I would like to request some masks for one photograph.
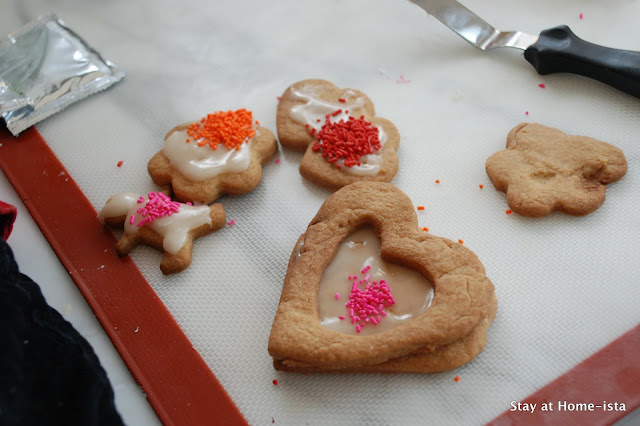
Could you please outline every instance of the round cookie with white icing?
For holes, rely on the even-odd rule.
[[[360,182],[346,186],[329,196],[296,244],[290,257],[279,305],[273,322],[268,349],[277,370],[309,373],[322,372],[343,373],[366,372],[388,373],[403,372],[433,373],[453,369],[471,361],[485,348],[489,326],[496,314],[497,304],[493,286],[477,256],[462,244],[429,234],[419,228],[415,209],[408,196],[392,184],[376,182]]]
[[[400,139],[399,132],[393,123],[381,117],[376,117],[373,103],[363,92],[353,89],[342,89],[325,80],[310,79],[298,82],[288,87],[280,99],[277,111],[277,126],[279,139],[283,146],[297,150],[306,150],[300,165],[300,172],[302,176],[320,186],[333,190],[358,181],[369,181],[390,182],[398,171],[398,161],[396,153]]]
[[[172,192],[174,197],[179,200],[207,204],[211,203],[224,194],[237,195],[248,193],[258,186],[262,177],[262,166],[272,159],[277,151],[277,142],[272,132],[253,120],[252,113],[244,109],[234,111],[219,111],[202,118],[199,122],[181,124],[170,130],[165,137],[163,149],[153,156],[148,163],[147,169],[154,182]]]
[[[190,203],[185,204],[173,201],[163,192],[151,192],[145,196],[130,192],[125,192],[112,196],[100,211],[98,217],[102,222],[114,227],[124,227],[124,232],[117,242],[116,249],[121,256],[125,256],[140,244],[145,244],[164,252],[164,256],[159,268],[165,275],[181,272],[191,264],[192,256],[193,240],[221,229],[225,224],[226,217],[223,206],[219,204],[195,206]]]

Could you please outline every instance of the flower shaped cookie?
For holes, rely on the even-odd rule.
[[[141,243],[165,252],[160,268],[165,275],[181,272],[191,264],[193,241],[198,238],[221,229],[225,224],[225,213],[222,204],[214,204],[210,206],[196,206],[174,202],[162,192],[152,192],[145,196],[127,192],[118,194],[109,199],[99,213],[99,217],[102,222],[115,227],[124,226],[124,233],[118,241],[116,248],[121,256],[127,255]]]
[[[486,172],[497,190],[507,193],[507,202],[511,210],[523,216],[536,217],[543,217],[557,210],[576,216],[586,215],[598,209],[605,200],[606,185],[617,181],[623,177],[627,169],[626,158],[621,150],[607,143],[585,136],[573,136],[556,129],[533,123],[524,123],[513,128],[507,136],[507,149],[496,153],[489,157],[486,162]]]
[[[398,164],[396,153],[400,139],[398,130],[391,122],[383,118],[376,117],[373,103],[364,93],[353,89],[342,89],[325,80],[309,79],[292,84],[281,96],[277,111],[278,137],[283,146],[297,150],[306,150],[300,165],[300,172],[302,176],[318,185],[334,190],[358,181],[377,181],[390,182],[397,172]]]
[[[177,200],[209,204],[224,194],[238,195],[248,193],[257,187],[262,177],[262,166],[272,159],[277,151],[277,142],[271,131],[254,122],[250,111],[241,109],[236,111],[220,111],[208,115],[197,122],[179,125],[168,132],[165,138],[164,147],[148,163],[148,172],[155,183],[172,191]]]
[[[410,372],[431,373],[453,369],[468,362],[480,353],[486,344],[487,330],[496,313],[496,302],[493,284],[486,276],[483,266],[474,253],[461,244],[426,233],[419,228],[416,213],[409,198],[392,184],[377,182],[358,182],[344,187],[329,196],[296,244],[290,259],[279,304],[271,332],[268,349],[276,369],[301,372]],[[364,329],[371,331],[390,314],[398,294],[409,282],[376,282],[373,276],[375,268],[359,271],[362,275],[352,283],[348,282],[344,295],[345,312],[339,320],[355,322],[356,334],[348,334],[331,329],[320,322],[318,301],[323,276],[332,264],[342,243],[364,228],[371,228],[381,241],[379,255],[383,261],[409,268],[433,285],[433,298],[429,306],[414,318],[384,331],[366,335]],[[341,299],[340,293],[335,293],[335,299]]]

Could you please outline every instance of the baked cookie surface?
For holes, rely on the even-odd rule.
[[[496,313],[497,306],[493,285],[486,275],[483,266],[474,253],[462,245],[424,232],[419,228],[415,209],[407,196],[392,184],[375,182],[359,182],[343,187],[328,198],[297,243],[291,255],[279,304],[273,324],[268,347],[276,369],[289,371],[350,373],[355,372],[412,372],[431,373],[453,369],[468,362],[480,353],[485,346],[488,328]],[[318,309],[318,292],[324,272],[333,260],[342,242],[355,232],[368,226],[380,239],[380,256],[384,261],[409,268],[423,276],[433,287],[433,297],[428,308],[414,318],[384,331],[365,335],[358,330],[355,334],[341,333],[321,324]],[[355,297],[376,298],[376,306],[384,298],[365,294],[371,287],[347,281],[343,300],[350,301]],[[357,316],[354,326],[376,327],[363,319],[367,311],[376,307],[360,306],[361,312],[350,312],[345,304],[344,322]],[[389,308],[377,306],[378,312],[389,312]],[[375,273],[364,268],[361,273]],[[395,284],[389,281],[392,293]]]
[[[590,137],[569,135],[557,129],[534,123],[523,123],[512,129],[507,136],[506,149],[498,152],[489,157],[486,162],[486,172],[496,189],[507,194],[507,202],[511,210],[523,216],[536,217],[543,217],[555,211],[561,211],[574,216],[586,215],[595,211],[603,204],[605,197],[606,185],[617,181],[623,177],[627,170],[627,163],[623,152],[614,146]]]
[[[163,149],[154,155],[148,163],[147,168],[152,180],[157,184],[172,191],[174,197],[179,200],[207,204],[211,203],[224,194],[237,195],[248,193],[258,186],[262,178],[262,166],[272,159],[277,151],[277,142],[272,132],[253,121],[251,112],[242,109],[236,111],[218,112],[208,115],[198,122],[179,125],[170,130],[166,135]]]
[[[327,81],[318,79],[311,79],[298,82],[288,87],[280,99],[277,111],[277,126],[279,140],[284,147],[305,152],[300,165],[300,172],[303,177],[320,186],[333,190],[358,181],[374,181],[391,182],[398,170],[398,160],[396,152],[400,141],[400,135],[393,122],[377,116],[372,102],[364,92],[353,89],[342,89]]]
[[[145,196],[128,192],[115,195],[108,200],[98,214],[100,220],[111,227],[124,227],[124,232],[117,242],[116,249],[119,255],[125,256],[142,243],[165,253],[159,269],[166,275],[181,272],[191,264],[193,244],[194,240],[221,229],[225,224],[226,217],[223,206],[219,203],[208,206],[194,206],[173,201],[162,192],[152,192]]]

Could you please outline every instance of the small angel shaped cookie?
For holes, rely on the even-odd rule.
[[[398,161],[396,153],[400,139],[399,131],[390,121],[380,117],[376,117],[373,103],[363,92],[352,89],[342,89],[325,80],[310,79],[298,82],[288,87],[280,99],[277,111],[278,136],[283,146],[293,149],[305,151],[299,169],[302,176],[320,186],[333,190],[358,181],[379,181],[390,182],[398,171]]]
[[[162,192],[150,192],[146,197],[135,193],[125,192],[111,197],[100,211],[98,217],[102,222],[115,227],[124,226],[124,233],[118,241],[116,248],[121,256],[128,255],[138,244],[145,244],[164,252],[164,257],[159,267],[165,275],[181,272],[191,264],[193,241],[198,238],[221,229],[225,224],[225,213],[222,204],[214,204],[210,206],[196,206],[175,202]]]
[[[546,216],[557,210],[576,216],[586,215],[595,211],[603,204],[605,197],[606,185],[617,181],[625,175],[627,168],[627,163],[622,150],[607,143],[589,137],[569,135],[557,129],[534,123],[523,123],[512,129],[507,136],[506,149],[498,152],[489,157],[486,162],[486,171],[495,188],[507,194],[507,202],[511,210],[523,216],[536,217]]]
[[[166,136],[163,148],[148,163],[148,172],[155,183],[163,187],[171,189],[175,198],[179,200],[207,204],[211,203],[224,194],[238,195],[248,193],[257,187],[262,177],[262,166],[272,159],[277,151],[277,142],[272,132],[253,120],[252,113],[244,108],[234,111],[220,111],[209,114],[198,122],[182,124],[169,131]]]

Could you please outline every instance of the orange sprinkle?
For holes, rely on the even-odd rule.
[[[429,230],[429,228],[427,227],[423,227],[422,230],[426,232],[430,231]]]
[[[253,124],[252,113],[245,109],[241,109],[234,111],[219,111],[202,118],[199,123],[193,123],[188,127],[187,132],[193,139],[198,141],[198,147],[207,144],[213,149],[217,149],[218,144],[222,143],[228,150],[239,150],[242,144],[249,141],[256,133]]]
[[[440,183],[440,180],[435,180],[435,183],[438,184]]]
[[[460,239],[457,241],[461,244],[464,244],[464,241],[461,239]]]
[[[505,212],[507,215],[512,214],[512,210],[506,210]]]
[[[425,207],[423,206],[417,206],[417,210],[422,211],[426,210],[425,209]]]
[[[460,380],[460,376],[455,376],[454,380],[456,381],[454,382],[459,382]]]
[[[483,189],[483,184],[479,184],[479,188],[482,189]]]

